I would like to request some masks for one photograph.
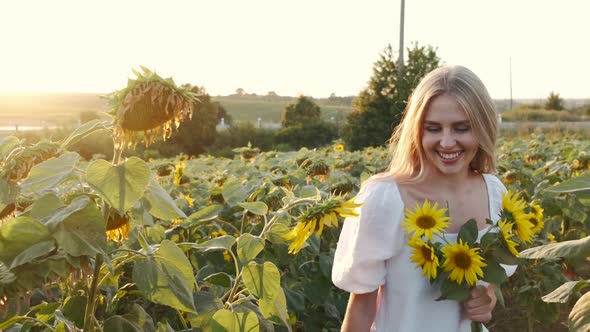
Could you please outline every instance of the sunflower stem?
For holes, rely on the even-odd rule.
[[[93,332],[95,325],[93,324],[94,320],[94,313],[96,301],[96,296],[98,285],[98,279],[101,267],[103,262],[103,258],[102,254],[97,254],[95,260],[94,273],[93,271],[92,282],[88,294],[84,318],[84,327],[83,331],[89,332]]]

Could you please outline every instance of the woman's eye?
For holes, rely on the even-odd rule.
[[[456,131],[461,132],[466,132],[470,130],[472,128],[468,127],[460,127],[456,128]]]
[[[436,132],[440,131],[440,128],[438,127],[426,127],[426,131],[431,132]]]

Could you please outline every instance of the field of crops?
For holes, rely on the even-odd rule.
[[[65,143],[43,143],[26,147],[13,136],[0,141],[0,159],[5,161],[0,169],[0,330],[9,331],[327,331],[339,331],[348,295],[333,286],[330,278],[332,259],[347,201],[357,193],[362,180],[385,169],[389,159],[386,149],[372,148],[350,153],[339,145],[313,150],[261,153],[252,148],[237,149],[235,159],[204,157],[146,161],[133,157],[114,163],[100,159],[86,162],[66,148],[89,130],[101,129],[94,121],[75,131]],[[498,304],[489,331],[567,331],[568,316],[590,278],[587,237],[590,226],[590,141],[576,136],[563,137],[536,134],[498,142],[498,173],[505,184],[528,200],[538,200],[545,211],[545,228],[532,246],[567,243],[567,259],[521,259],[519,269],[502,288],[504,306]],[[581,315],[570,330],[590,325],[587,310],[574,312]],[[541,298],[566,282],[567,287],[547,302]],[[320,236],[316,230],[325,220],[329,220]],[[584,241],[581,246],[570,246],[568,240]],[[565,182],[565,189],[552,190],[555,184]],[[311,233],[301,230],[311,224]]]

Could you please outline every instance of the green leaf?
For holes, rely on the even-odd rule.
[[[105,320],[103,331],[138,332],[155,332],[155,327],[152,319],[145,311],[142,307],[137,304],[133,304],[133,306],[129,312],[121,316],[118,315],[112,316]]]
[[[58,209],[64,207],[65,205],[58,196],[52,193],[48,193],[37,200],[32,204],[31,209],[31,213],[30,215],[33,219],[42,220],[54,212]]]
[[[20,141],[17,137],[13,136],[6,136],[8,137],[0,138],[0,160],[5,160],[6,158],[13,150],[21,145]]]
[[[20,193],[20,188],[17,183],[1,178],[0,179],[0,211],[8,204],[15,202],[17,197]]]
[[[133,280],[136,284],[138,288],[146,298],[156,303],[163,304],[179,310],[194,312],[195,310],[192,293],[194,289],[195,283],[191,264],[182,251],[172,241],[164,240],[157,251],[154,255],[135,262],[133,270]]]
[[[203,279],[206,281],[213,284],[228,288],[231,286],[231,278],[228,274],[223,272],[218,272],[220,273],[215,273],[210,275]]]
[[[266,233],[268,240],[274,244],[288,244],[289,242],[284,237],[290,230],[288,226],[284,224],[280,223],[274,223],[270,228],[269,232]]]
[[[483,280],[493,284],[499,285],[503,283],[508,280],[508,278],[504,269],[499,263],[493,260],[486,260],[487,266],[482,268],[484,275]]]
[[[59,218],[66,217],[63,220],[51,219],[46,224],[50,229],[60,248],[70,255],[75,256],[80,256],[84,255],[93,256],[98,253],[104,253],[107,247],[106,232],[106,224],[101,213],[94,202],[90,200],[87,196],[79,196],[74,199],[69,206],[60,211],[67,213],[61,213]]]
[[[253,235],[249,233],[245,233],[240,236],[237,240],[237,250],[238,258],[241,264],[245,264],[250,261],[254,259],[264,248],[265,244],[263,239],[259,237]]]
[[[559,184],[552,187],[547,188],[546,191],[552,192],[565,193],[572,193],[582,191],[590,191],[590,172],[586,172],[580,176],[573,178],[567,180]]]
[[[475,219],[471,219],[461,226],[460,231],[459,230],[457,241],[461,240],[465,243],[467,243],[471,246],[477,241],[478,235],[478,228],[477,223]]]
[[[106,130],[106,125],[105,127],[106,122],[96,119],[87,122],[76,128],[69,136],[61,145],[63,149],[68,149],[69,146],[89,135],[98,130]]]
[[[49,303],[44,302],[30,309],[31,312],[35,312],[35,317],[39,320],[45,322],[47,322],[53,319],[55,310],[59,308],[61,304],[57,302],[53,302]]]
[[[190,220],[195,222],[202,221],[211,220],[217,218],[217,217],[223,208],[223,205],[214,204],[206,207],[192,214],[188,217]]]
[[[588,257],[588,253],[590,253],[590,236],[580,239],[565,241],[557,243],[553,243],[532,248],[526,249],[519,254],[519,257],[530,259],[549,258],[554,258],[565,257],[569,258],[584,257]]]
[[[468,299],[470,294],[469,290],[466,286],[457,284],[456,282],[445,278],[442,282],[440,289],[441,291],[441,296],[435,300],[437,301],[444,300],[455,300],[460,302]]]
[[[222,189],[222,194],[225,201],[228,205],[232,207],[245,200],[248,195],[247,192],[238,179],[232,178],[225,182]]]
[[[232,312],[226,309],[221,309],[214,314],[212,319],[211,326],[213,332],[259,332],[259,324],[258,319],[255,313],[251,311],[243,312]]]
[[[162,188],[158,182],[153,179],[151,179],[148,186],[145,191],[144,196],[150,205],[149,212],[157,218],[164,220],[171,220],[179,218],[187,219],[187,217],[183,211],[178,208],[170,195]]]
[[[10,269],[23,263],[29,262],[36,258],[47,254],[53,247],[53,241],[46,226],[39,222],[28,217],[21,216],[7,221],[0,228],[0,261],[4,262]],[[34,248],[30,251],[27,251],[30,247]],[[33,247],[36,245],[41,245],[41,247]]]
[[[132,157],[123,163],[115,166],[104,160],[97,160],[88,165],[86,172],[86,177],[88,184],[100,194],[108,203],[122,214],[129,210],[144,194],[151,178],[151,172],[148,165],[142,160],[136,157]]]
[[[238,205],[256,215],[266,215],[268,212],[268,206],[263,202],[258,201],[256,202],[246,202],[238,203]]]
[[[26,316],[14,316],[4,321],[0,322],[0,331],[6,331],[11,327],[22,320],[26,320]]]
[[[569,315],[568,320],[568,326],[570,331],[575,332],[586,332],[590,330],[590,292],[587,292],[578,300],[572,309]]]
[[[79,296],[71,296],[66,299],[62,308],[63,315],[71,322],[75,324],[77,327],[82,328],[84,324],[84,318],[85,308],[87,300],[86,296],[82,296],[78,295]]]
[[[519,261],[519,258],[515,256],[507,249],[502,245],[498,246],[495,246],[492,252],[492,256],[497,262],[501,264],[514,265],[518,265]]]
[[[265,299],[259,300],[259,307],[261,312],[264,316],[266,318],[277,324],[282,324],[287,327],[290,332],[291,330],[291,326],[289,322],[289,316],[288,316],[286,299],[284,291],[283,292],[282,287],[273,301],[269,301]]]
[[[182,243],[178,245],[184,250],[189,248],[196,249],[201,252],[207,252],[219,250],[230,250],[236,241],[235,237],[228,235],[223,236],[219,237],[200,243]]]
[[[563,284],[559,287],[550,293],[542,297],[542,301],[552,303],[556,302],[561,303],[566,303],[569,299],[572,294],[579,291],[583,288],[590,286],[590,280],[582,280],[578,281],[570,281]]]
[[[55,320],[57,325],[56,330],[56,332],[64,332],[77,331],[75,324],[68,319],[64,315],[61,310],[56,310],[55,313]]]
[[[206,331],[206,328],[210,328],[210,323],[213,316],[218,310],[223,308],[223,304],[220,299],[213,294],[212,293],[200,291],[201,292],[195,292],[193,296],[196,307],[197,314],[193,313],[188,313],[188,317],[191,324],[193,328],[200,328]]]
[[[56,158],[52,158],[36,165],[32,168],[29,175],[21,184],[21,188],[24,190],[37,193],[41,193],[55,188],[64,181],[74,175],[74,169],[80,158],[78,154],[74,152],[68,152]]]
[[[244,282],[250,293],[260,299],[264,299],[268,301],[274,301],[280,289],[280,273],[277,267],[271,262],[267,261],[262,264],[257,264],[253,262],[250,263],[242,269],[242,277]]]

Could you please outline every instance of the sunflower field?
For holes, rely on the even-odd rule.
[[[363,180],[386,169],[390,158],[385,148],[371,148],[350,153],[341,143],[319,149],[287,152],[262,152],[250,145],[235,150],[234,159],[209,157],[145,160],[135,157],[125,158],[124,148],[168,137],[175,123],[190,115],[191,96],[170,82],[146,73],[115,98],[120,111],[111,125],[95,120],[82,125],[63,141],[29,144],[13,136],[0,139],[0,331],[339,331],[349,295],[331,284],[331,265],[343,217],[356,215],[354,198]],[[558,137],[534,134],[525,138],[500,140],[498,174],[508,187],[529,201],[536,201],[544,211],[542,234],[519,255],[520,267],[503,288],[493,319],[487,326],[493,331],[588,331],[590,324],[590,299],[584,288],[590,285],[590,215],[590,141],[576,136]],[[114,160],[97,159],[86,162],[68,147],[99,129],[111,132],[117,149]],[[150,123],[140,112],[155,112],[162,112],[158,122]]]

